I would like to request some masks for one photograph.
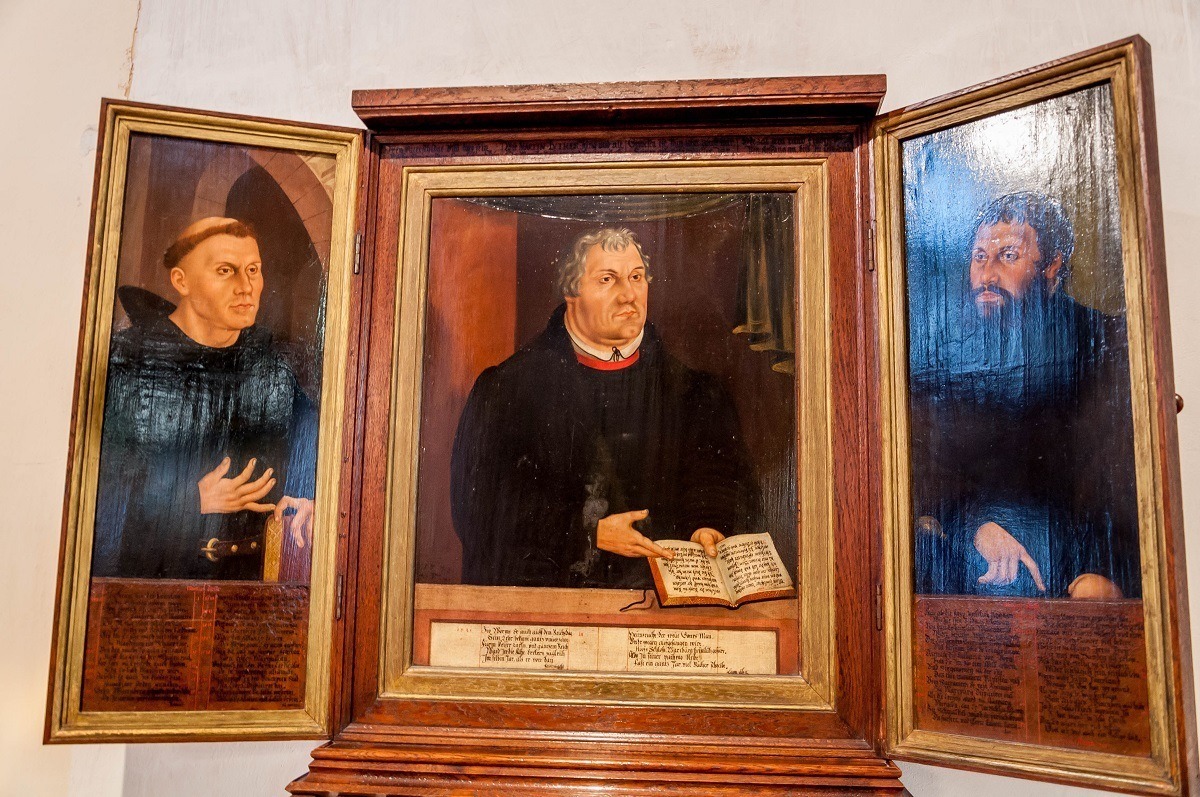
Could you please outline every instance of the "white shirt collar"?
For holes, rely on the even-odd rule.
[[[583,342],[571,332],[570,327],[565,327],[575,349],[602,361],[612,361],[612,349],[618,347],[611,347],[607,350],[594,347]],[[639,348],[644,336],[644,326],[637,336],[627,345],[617,349],[620,353],[622,360],[627,359],[635,353]]]

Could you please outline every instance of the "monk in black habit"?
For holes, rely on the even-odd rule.
[[[291,368],[278,353],[267,330],[255,325],[264,283],[262,260],[254,231],[238,220],[214,217],[199,220],[183,230],[162,260],[179,301],[175,304],[145,290],[124,286],[119,293],[132,325],[113,335],[108,372],[95,523],[93,576],[193,579],[261,579],[263,566],[263,526],[268,513],[281,523],[286,512],[293,541],[299,549],[311,544],[317,426],[316,409],[302,392]],[[304,578],[305,566],[287,577]]]
[[[690,369],[666,351],[646,315],[650,276],[646,257],[630,230],[605,228],[581,236],[559,268],[558,284],[565,301],[552,315],[545,331],[502,363],[483,372],[475,382],[460,420],[452,453],[452,519],[463,546],[463,584],[558,587],[647,587],[652,583],[645,556],[672,556],[652,539],[684,539],[703,544],[711,556],[724,536],[742,531],[739,520],[750,516],[752,471],[732,401],[714,376]]]

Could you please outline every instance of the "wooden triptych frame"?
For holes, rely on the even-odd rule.
[[[105,103],[82,324],[46,741],[329,738],[291,794],[667,793],[681,797],[825,793],[901,795],[897,758],[1147,794],[1197,794],[1178,462],[1148,45],[1137,37],[880,117],[884,76],[354,92],[364,133],[120,103]],[[561,280],[573,245],[601,228],[619,229],[618,252],[634,240],[654,283],[638,308],[643,373],[661,361],[688,385],[708,385],[739,421],[721,444],[756,497],[729,532],[768,531],[796,583],[796,597],[730,608],[655,606],[640,582],[578,579],[600,556],[594,480],[579,528],[537,511],[539,546],[590,545],[584,564],[544,556],[561,577],[471,575],[462,491],[502,497],[493,521],[557,480],[565,497],[585,489],[557,466],[553,441],[585,439],[584,407],[547,388],[492,397],[494,426],[541,429],[545,436],[487,471],[494,484],[462,485],[466,407],[523,358],[540,363],[519,378],[556,386],[589,363],[564,309],[576,298]],[[915,329],[931,328],[943,353],[964,346],[954,327],[1019,298],[1044,280],[1048,306],[1122,334],[1096,358],[1123,356],[1114,413],[1132,428],[1127,467],[1137,551],[1108,558],[1140,575],[1133,586],[1110,573],[1100,601],[1070,601],[1031,541],[1005,578],[969,569],[991,562],[969,539],[982,514],[932,515],[922,496],[948,486],[926,477],[919,442],[956,432],[925,424]],[[1073,240],[1003,293],[977,298],[969,234],[1002,221],[1045,245],[1029,201],[1076,220]],[[184,313],[197,250],[245,285],[211,320],[233,336],[204,345]],[[1044,673],[1088,661],[1101,642],[1116,653],[1094,666],[1122,720],[1094,733],[1099,702],[1050,728],[1050,702],[1088,701],[1099,692]],[[277,376],[290,409],[248,411],[240,385]],[[252,263],[202,247],[211,227],[237,220],[214,238],[257,245]],[[1086,163],[1047,142],[1054,128],[1095,138]],[[1000,143],[989,127],[1016,113],[1043,119]],[[216,485],[241,502],[215,511],[192,491]],[[1047,571],[1040,593],[1017,594],[1035,558]],[[175,459],[187,463],[169,483],[137,475]],[[691,425],[695,391],[668,411],[677,428]],[[177,418],[208,400],[227,420]],[[204,533],[250,515],[261,531]],[[261,426],[251,450],[222,427]],[[728,645],[753,637],[760,653],[729,657]],[[1074,283],[1051,280],[1075,248]],[[943,550],[932,582],[921,556]],[[995,219],[977,207],[1014,197]],[[658,534],[674,510],[652,506]],[[626,498],[616,489],[600,496],[607,511]],[[1036,200],[1067,186],[1071,201]],[[708,454],[681,450],[668,464]],[[180,548],[173,565],[158,548]]]

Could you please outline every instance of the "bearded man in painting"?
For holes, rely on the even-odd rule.
[[[463,546],[463,583],[489,585],[578,587],[646,587],[651,583],[645,557],[671,556],[652,539],[691,539],[715,555],[715,543],[740,529],[751,495],[748,457],[732,401],[714,376],[689,368],[667,352],[647,317],[651,275],[647,258],[629,229],[603,228],[579,236],[558,269],[557,286],[564,300],[540,335],[502,363],[483,372],[476,380],[460,419],[452,456],[452,517]]]
[[[932,365],[912,369],[913,510],[917,521],[916,563],[918,593],[1097,598],[1140,596],[1140,564],[1127,339],[1124,320],[1078,303],[1068,292],[1075,241],[1073,226],[1058,203],[1040,194],[1018,193],[999,197],[984,210],[976,223],[966,276],[969,281],[968,302],[956,323],[947,325]]]
[[[264,269],[254,231],[234,218],[204,218],[185,228],[164,255],[163,264],[178,300],[176,305],[142,289],[123,287],[119,292],[131,325],[113,335],[109,363],[97,498],[93,576],[202,579],[255,579],[262,578],[265,517],[281,521],[287,513],[296,546],[310,543],[315,475],[316,421],[314,409],[299,387],[293,371],[277,353],[267,330],[255,326],[264,284]]]

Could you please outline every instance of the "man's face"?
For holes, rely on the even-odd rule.
[[[1025,298],[1038,279],[1044,279],[1048,291],[1054,287],[1057,274],[1063,262],[1060,254],[1042,270],[1038,267],[1041,257],[1035,230],[1023,222],[1012,223],[1002,222],[981,226],[977,229],[971,257],[970,282],[973,300],[981,315],[988,318],[994,317],[1004,309]]]
[[[204,240],[183,258],[171,274],[171,281],[181,298],[181,304],[187,303],[195,315],[213,334],[234,333],[249,327],[255,322],[263,286],[262,263],[257,243],[253,238],[219,234]]]
[[[646,320],[648,289],[646,269],[636,246],[630,245],[619,251],[608,251],[598,244],[591,247],[586,256],[584,272],[581,277],[577,296],[565,298],[574,329],[590,342],[601,345],[621,347],[630,342],[641,332]]]

